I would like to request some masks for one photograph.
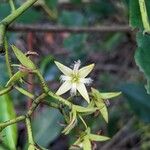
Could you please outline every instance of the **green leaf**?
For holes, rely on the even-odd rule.
[[[9,80],[6,85],[6,87],[8,87],[15,84],[17,82],[22,78],[26,76],[27,74],[27,73],[19,71],[15,73]]]
[[[77,122],[77,115],[75,110],[72,110],[74,111],[70,112],[70,122],[69,123],[62,132],[63,133],[66,135],[69,134],[69,133],[75,126]]]
[[[101,100],[97,101],[95,101],[96,106],[98,107],[100,112],[102,115],[102,116],[107,123],[108,123],[108,111],[106,106],[104,102],[102,101],[104,100],[99,101]]]
[[[0,122],[2,122],[15,118],[16,116],[15,110],[13,105],[12,100],[8,94],[4,94],[6,95],[0,96]],[[11,150],[16,150],[17,138],[18,133],[17,132],[17,125],[15,124],[10,126],[9,126],[4,129],[1,134],[3,135],[3,143]]]
[[[150,36],[145,34],[145,35],[140,32],[137,34],[137,38],[138,48],[135,54],[135,59],[136,63],[139,67],[142,72],[143,72],[147,79],[147,86],[146,88],[148,93],[150,93],[150,66],[149,68],[150,64],[150,43],[149,45],[150,41]]]
[[[33,133],[35,141],[37,144],[43,147],[48,147],[49,144],[54,140],[61,134],[62,126],[59,125],[59,122],[62,122],[62,118],[60,113],[54,109],[44,108],[44,110],[43,111],[38,113],[34,119],[32,125],[33,129]]]
[[[98,135],[93,134],[89,134],[89,139],[93,141],[106,141],[110,139],[109,137]]]
[[[149,118],[150,110],[150,95],[147,94],[145,88],[144,90],[144,86],[140,85],[132,84],[128,84],[121,86],[122,93],[124,94],[127,99],[129,104],[131,108],[138,117],[145,122],[150,122],[150,116]]]
[[[37,68],[36,67],[32,61],[23,53],[22,52],[22,51],[18,49],[18,48],[13,45],[12,44],[12,48],[17,58],[23,66],[27,67],[28,68],[33,70]]]
[[[143,25],[141,16],[139,4],[139,0],[130,0],[130,6],[129,4],[130,14],[129,12],[130,16],[130,25],[134,28],[143,28]],[[149,18],[150,16],[150,9],[147,8],[150,8],[150,1],[149,0],[145,0],[147,11]]]
[[[92,148],[91,143],[88,136],[85,136],[82,144],[83,144],[83,150],[92,150]]]
[[[76,105],[73,105],[74,109],[78,112],[83,113],[89,113],[97,111],[96,110],[96,108],[84,107]]]
[[[113,98],[118,96],[122,93],[120,92],[110,92],[104,93],[100,92],[97,90],[93,88],[91,88],[92,92],[92,94],[97,100],[100,99],[107,100],[111,98]]]
[[[100,94],[103,100],[104,99],[105,100],[116,97],[122,94],[120,93],[122,92],[109,92],[105,93],[100,93]]]

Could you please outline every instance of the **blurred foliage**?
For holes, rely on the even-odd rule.
[[[125,96],[126,97],[131,108],[139,118],[145,122],[149,123],[150,121],[150,116],[149,118],[150,110],[150,102],[149,104],[150,94],[149,96],[144,88],[145,87],[141,85],[131,84],[126,84],[128,85],[123,85],[121,88],[122,91]]]

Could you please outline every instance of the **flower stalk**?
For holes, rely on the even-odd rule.
[[[29,117],[27,117],[26,120],[26,125],[28,138],[29,147],[30,147],[32,146],[32,150],[34,150],[34,146],[33,148],[34,144],[34,142],[33,137],[31,125],[31,121]]]

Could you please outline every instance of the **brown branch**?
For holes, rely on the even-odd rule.
[[[127,25],[114,25],[110,26],[106,25],[108,26],[102,25],[104,26],[90,27],[70,27],[56,26],[48,24],[30,24],[26,25],[22,24],[15,24],[11,26],[7,29],[10,31],[15,32],[47,32],[60,33],[64,32],[79,33],[89,33],[106,32],[130,32],[132,31],[130,27]]]

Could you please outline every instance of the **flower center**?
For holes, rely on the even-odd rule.
[[[79,76],[76,74],[72,74],[71,82],[74,83],[80,82],[79,81]]]

